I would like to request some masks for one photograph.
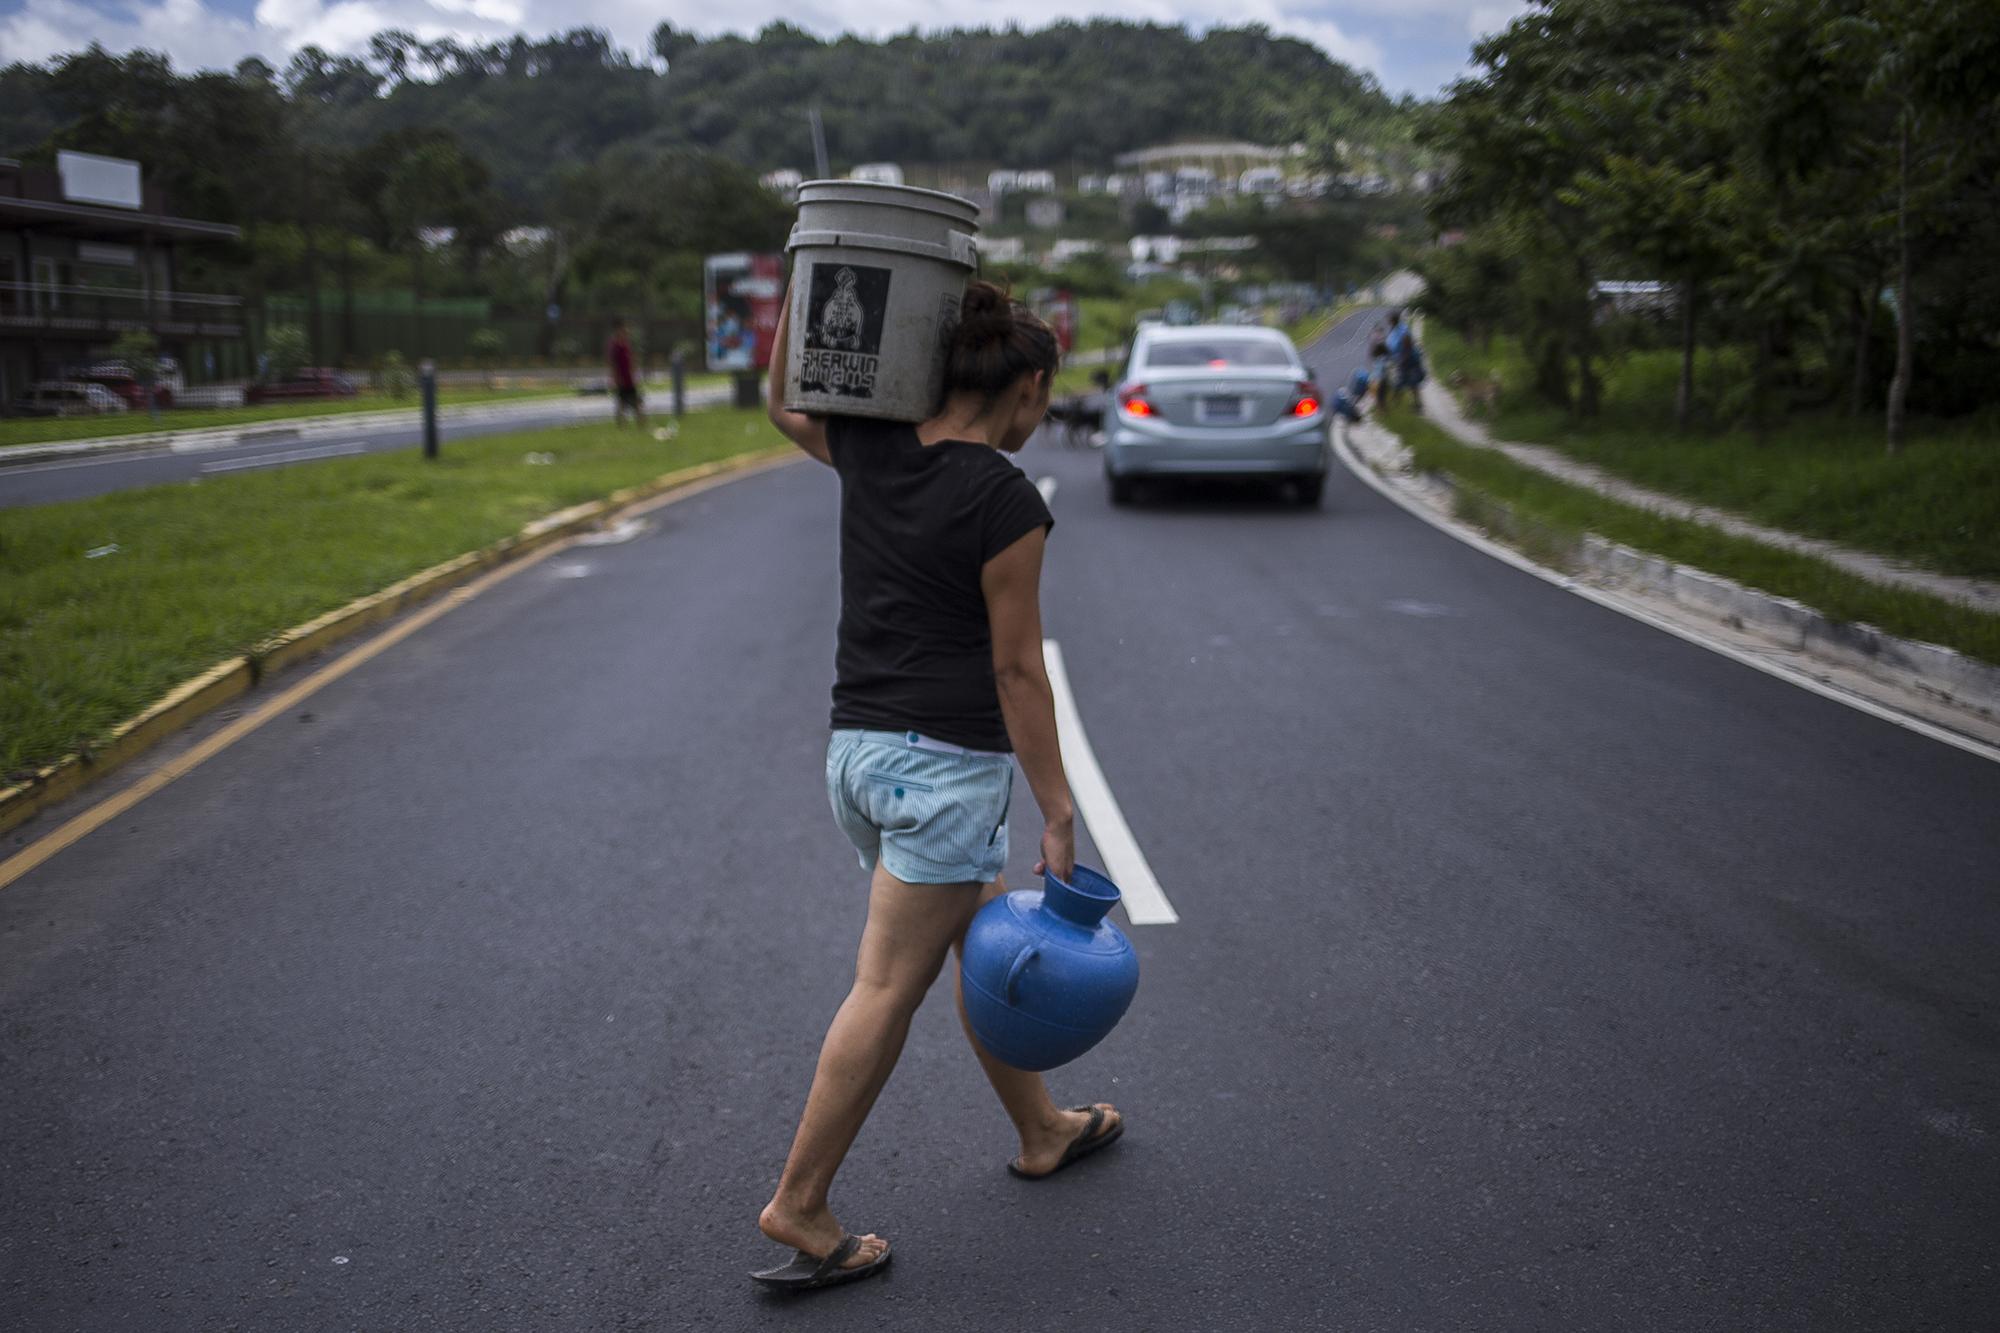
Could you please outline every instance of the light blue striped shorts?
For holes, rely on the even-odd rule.
[[[966,750],[932,741],[915,733],[844,729],[832,732],[827,753],[826,771],[829,800],[837,822],[857,852],[862,867],[872,872],[878,858],[889,873],[907,883],[990,883],[1003,873],[1008,853],[1007,817],[1015,768],[1011,754]]]

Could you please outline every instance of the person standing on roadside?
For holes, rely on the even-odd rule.
[[[1370,332],[1368,351],[1369,362],[1376,406],[1380,408],[1387,406],[1389,354],[1387,343],[1388,327],[1378,320]]]
[[[839,476],[841,605],[826,782],[833,814],[872,878],[853,984],[827,1030],[802,1117],[775,1192],[758,1219],[764,1235],[797,1251],[791,1262],[751,1276],[770,1287],[812,1289],[872,1276],[890,1262],[890,1243],[873,1233],[851,1234],[834,1218],[827,1199],[832,1181],[899,1058],[913,1015],[980,906],[1005,892],[1009,805],[1017,756],[1044,819],[1039,871],[1069,879],[1074,870],[1074,810],[1057,740],[1052,690],[1044,667],[1039,592],[1044,545],[1054,520],[1036,488],[1010,460],[1044,419],[1061,353],[1048,324],[989,282],[972,281],[949,341],[942,410],[921,424],[791,412],[783,408],[791,300],[785,300],[769,368],[769,416],[780,432]],[[1068,1110],[1056,1107],[1040,1075],[1005,1066],[980,1046],[959,997],[960,1022],[1019,1139],[1014,1174],[1040,1180],[1119,1139],[1125,1125],[1107,1102]]]
[[[1393,390],[1408,390],[1413,409],[1420,414],[1422,410],[1420,387],[1425,375],[1422,358],[1413,330],[1402,319],[1400,310],[1392,315],[1392,327],[1386,341],[1389,357],[1392,363]]]
[[[612,321],[612,330],[606,350],[614,401],[614,426],[622,426],[626,409],[630,409],[638,426],[645,427],[645,414],[634,368],[633,350],[624,318],[618,317]]]

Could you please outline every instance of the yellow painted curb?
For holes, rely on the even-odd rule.
[[[15,786],[0,789],[0,834],[12,829],[42,809],[74,795],[134,760],[179,730],[253,689],[261,680],[341,640],[468,581],[487,570],[587,530],[618,511],[714,476],[751,468],[797,453],[789,444],[692,466],[531,521],[518,533],[425,570],[268,639],[243,656],[227,660],[176,687],[139,714],[115,727],[103,743],[57,761]]]

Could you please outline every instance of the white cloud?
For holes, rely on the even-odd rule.
[[[773,21],[791,22],[828,36],[850,26],[869,36],[955,26],[996,26],[1002,19],[992,9],[958,0],[879,0],[864,11],[829,0],[738,0],[720,22],[716,8],[693,0],[427,0],[258,0],[251,20],[210,9],[199,0],[25,0],[21,7],[0,17],[0,50],[6,59],[43,60],[97,41],[118,52],[140,47],[166,51],[180,67],[226,68],[253,53],[282,65],[297,48],[311,43],[332,51],[360,52],[377,31],[397,26],[430,38],[452,35],[464,41],[489,41],[519,31],[541,34],[582,26],[603,27],[621,45],[645,58],[654,26],[663,19],[705,36],[724,31],[752,32]],[[1489,0],[1152,0],[1012,0],[1003,20],[1027,29],[1087,15],[1160,23],[1183,23],[1195,29],[1256,23],[1312,43],[1336,59],[1385,79],[1399,65],[1396,39],[1416,31],[1429,43],[1456,25],[1471,33],[1497,27],[1526,6]]]
[[[160,0],[109,13],[71,0],[27,0],[22,9],[0,18],[0,59],[40,62],[55,54],[83,49],[94,41],[115,52],[139,48],[168,51],[181,66],[231,67],[245,55],[265,52],[272,44],[267,35],[240,19],[212,11],[197,0]]]
[[[1469,6],[1466,16],[1466,33],[1474,39],[1499,32],[1531,7],[1527,3],[1476,3]]]

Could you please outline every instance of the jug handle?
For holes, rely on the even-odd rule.
[[[1017,990],[1020,977],[1029,963],[1038,956],[1038,947],[1029,945],[1016,957],[1008,972],[1003,989],[1003,994],[1007,1003],[1012,1004],[1017,1002]]]

